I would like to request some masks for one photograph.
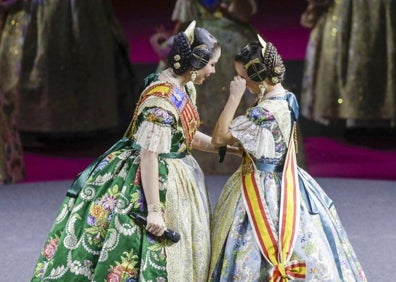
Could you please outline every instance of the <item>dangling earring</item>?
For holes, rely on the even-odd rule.
[[[264,82],[259,84],[260,93],[258,95],[258,100],[260,101],[264,96],[265,90],[266,88]]]
[[[193,70],[195,71],[192,71],[190,72],[191,76],[191,81],[194,82],[197,76],[197,71]]]

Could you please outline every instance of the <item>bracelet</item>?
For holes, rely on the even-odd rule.
[[[163,211],[162,206],[162,204],[161,203],[157,203],[155,204],[149,204],[147,207],[148,212],[161,212]]]

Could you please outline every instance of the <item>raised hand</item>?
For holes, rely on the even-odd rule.
[[[241,99],[245,92],[246,88],[246,80],[240,76],[235,76],[233,80],[230,83],[230,98],[241,100]]]

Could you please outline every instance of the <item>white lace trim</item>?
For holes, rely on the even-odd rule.
[[[272,100],[266,99],[268,100],[263,100],[259,105],[271,112],[279,126],[280,129],[287,146],[288,146],[289,142],[291,128],[291,124],[290,111],[287,105],[287,101],[283,100]]]
[[[187,91],[194,105],[196,105],[196,90],[195,86],[193,82],[190,81],[186,83],[186,85]]]
[[[171,128],[169,127],[161,126],[157,124],[147,121],[143,121],[134,136],[137,144],[142,148],[146,149],[146,150],[160,154],[163,153],[169,153],[171,146]]]
[[[269,158],[275,158],[275,142],[272,133],[268,129],[260,127],[251,121],[245,116],[239,116],[233,120],[230,126],[230,131],[233,136],[238,139],[245,149],[257,159],[262,157]]]

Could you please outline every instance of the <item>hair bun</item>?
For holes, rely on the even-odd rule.
[[[197,27],[193,31],[193,41],[191,44],[188,37],[184,32],[180,32],[174,36],[173,45],[167,57],[169,66],[172,68],[175,74],[179,75],[183,74],[190,69],[198,70],[204,68],[209,62],[215,52],[220,46],[216,38],[205,29]]]
[[[179,75],[185,73],[191,66],[191,62],[190,64],[192,53],[190,44],[186,36],[182,31],[174,36],[173,47],[168,55],[168,63],[175,73]]]
[[[211,55],[211,53],[207,46],[204,43],[193,48],[191,58],[191,66],[195,69],[200,69],[206,66],[208,63],[210,59]]]

